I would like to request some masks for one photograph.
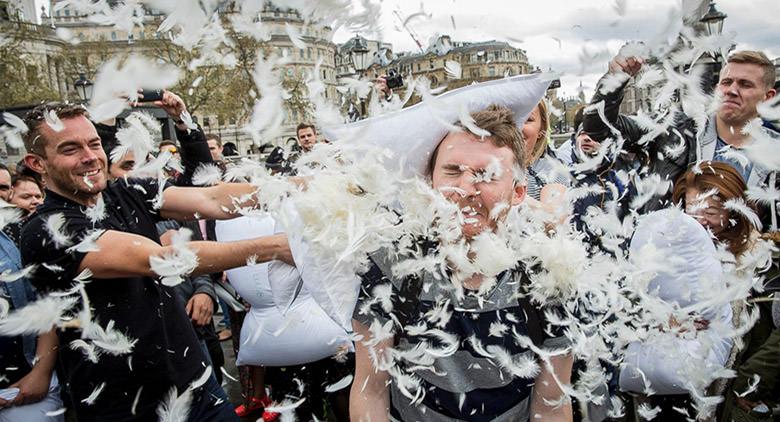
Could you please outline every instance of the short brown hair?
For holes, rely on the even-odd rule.
[[[483,110],[472,113],[471,116],[476,126],[487,131],[491,134],[489,138],[495,146],[500,147],[509,146],[513,153],[515,164],[520,168],[524,168],[525,164],[525,144],[523,141],[522,134],[515,121],[514,111],[506,107],[493,104]],[[432,153],[429,159],[427,171],[428,176],[432,176],[438,154],[440,142]],[[478,136],[459,123],[455,125],[477,137]]]
[[[299,131],[307,128],[311,128],[315,135],[316,134],[317,134],[316,128],[313,124],[304,122],[299,124],[298,125],[296,129],[296,136],[298,135]]]
[[[678,178],[674,186],[672,199],[674,203],[680,203],[684,206],[686,189],[694,188],[703,193],[716,188],[718,197],[724,202],[731,199],[740,198],[747,202],[745,193],[747,186],[742,176],[731,165],[721,162],[707,161],[698,164],[699,168],[695,168],[696,164],[688,169],[683,175]],[[726,244],[729,251],[738,257],[747,249],[752,229],[752,225],[748,218],[741,213],[730,211],[730,218],[737,222],[717,235],[718,240]]]
[[[209,140],[215,140],[218,146],[222,146],[222,142],[220,136],[216,134],[211,133],[205,135],[205,139],[208,141]]]
[[[42,136],[41,126],[45,121],[45,116],[53,110],[60,119],[82,116],[89,118],[89,114],[84,106],[77,104],[55,102],[38,105],[25,115],[24,122],[27,125],[28,131],[23,137],[23,141],[27,152],[36,154],[45,157],[45,145],[49,141]]]
[[[775,66],[772,62],[763,52],[750,50],[744,50],[733,53],[729,56],[726,63],[753,64],[759,66],[763,72],[763,82],[767,89],[773,88],[776,78],[776,71]]]

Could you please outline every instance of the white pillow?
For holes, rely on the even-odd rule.
[[[324,312],[302,285],[302,279],[295,268],[272,260],[275,269],[271,272],[269,262],[227,270],[227,278],[236,290],[251,306],[241,330],[241,339],[237,363],[249,365],[280,366],[296,365],[316,361],[332,355],[342,350],[352,350],[353,346],[347,332]],[[273,234],[277,231],[275,221],[270,217],[241,217],[236,219],[216,222],[216,232],[218,241],[233,241],[249,239]],[[272,286],[291,286],[299,293],[291,298],[283,314],[275,302]]]
[[[395,160],[385,160],[392,171],[400,169],[404,177],[424,175],[430,155],[442,139],[451,130],[448,126],[458,121],[461,114],[466,114],[481,110],[492,104],[506,106],[514,111],[517,124],[521,127],[533,109],[543,97],[552,78],[551,74],[531,74],[499,79],[467,86],[447,92],[438,96],[431,102],[425,101],[404,109],[346,125],[323,128],[325,137],[333,141],[342,141],[377,146],[394,152]]]
[[[715,327],[728,330],[731,326],[732,311],[729,303],[720,303],[702,308],[698,306],[725,288],[721,263],[710,235],[695,219],[674,208],[654,212],[642,217],[631,241],[629,255],[634,264],[651,272],[654,276],[648,286],[648,293],[656,296],[669,304],[669,309],[685,314],[688,309],[695,309],[704,318],[710,320],[710,328],[681,335],[669,332],[660,332],[642,342],[630,343],[627,349],[620,374],[620,388],[625,391],[642,393],[645,388],[643,373],[655,394],[686,394],[691,387],[701,391],[713,380],[710,376],[723,368],[731,351],[732,341]],[[649,256],[648,248],[654,249],[656,263],[641,262],[643,258]],[[663,263],[665,268],[658,269],[658,262]]]

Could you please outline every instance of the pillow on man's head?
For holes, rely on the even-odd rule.
[[[401,170],[404,176],[424,176],[429,158],[439,143],[459,120],[459,116],[482,110],[493,104],[510,108],[514,113],[517,124],[520,129],[530,113],[543,97],[553,76],[546,74],[532,74],[505,78],[467,86],[439,95],[429,102],[425,101],[398,111],[338,127],[325,127],[322,132],[330,139],[380,147],[392,151],[395,159],[388,163],[392,170]]]

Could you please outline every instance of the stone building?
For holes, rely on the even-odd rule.
[[[449,36],[445,35],[438,38],[428,49],[425,53],[410,53],[398,54],[396,58],[386,65],[374,65],[366,72],[373,77],[394,70],[406,78],[423,76],[430,80],[432,89],[446,84],[448,90],[469,84],[474,81],[483,81],[521,74],[527,74],[531,70],[525,50],[513,47],[506,42],[496,41],[474,42],[454,42]],[[459,64],[461,69],[461,79],[453,79],[448,77],[446,67],[447,63],[452,61]],[[403,95],[403,87],[399,91]]]
[[[16,22],[34,36],[25,39],[25,50],[29,56],[27,72],[45,80],[59,95],[62,100],[78,100],[72,85],[81,73],[92,80],[101,64],[112,57],[136,53],[151,56],[154,49],[170,43],[169,34],[156,31],[166,16],[159,11],[147,8],[142,19],[143,27],[135,26],[129,31],[119,29],[112,25],[101,25],[78,13],[70,6],[54,7],[60,0],[54,0],[52,7],[52,16],[45,17],[43,25]],[[269,38],[258,45],[266,54],[273,53],[287,57],[288,61],[280,73],[287,86],[302,91],[286,103],[284,133],[279,139],[268,139],[268,143],[277,144],[296,134],[294,128],[300,122],[310,118],[305,104],[295,102],[295,98],[305,98],[305,81],[320,61],[319,76],[326,86],[325,96],[337,102],[336,59],[337,47],[332,41],[332,28],[308,25],[296,10],[276,7],[267,2],[256,19],[266,28]],[[221,120],[206,109],[201,109],[193,114],[207,132],[215,132],[221,135],[225,141],[233,142],[241,153],[255,151],[248,136],[240,130],[246,122],[228,118]],[[290,25],[300,33],[306,48],[297,48],[286,33],[286,25]],[[222,26],[229,30],[231,15],[237,12],[229,5],[219,10]]]

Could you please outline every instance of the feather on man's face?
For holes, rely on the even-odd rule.
[[[463,211],[465,222],[462,227],[464,237],[471,238],[486,230],[492,231],[496,229],[497,222],[504,218],[510,207],[521,203],[525,197],[526,187],[515,182],[512,170],[514,163],[514,156],[510,147],[497,147],[489,136],[483,139],[466,132],[451,132],[441,142],[432,175],[432,186],[441,192],[450,201],[458,204]],[[506,208],[497,216],[491,217],[491,211],[501,207]],[[495,171],[496,164],[500,165],[502,171]],[[485,177],[489,172],[491,177]]]

